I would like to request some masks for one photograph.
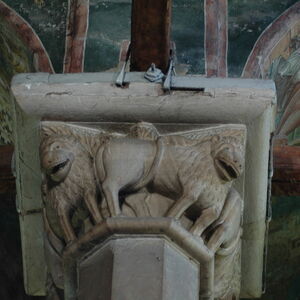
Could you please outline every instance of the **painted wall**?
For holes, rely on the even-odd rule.
[[[45,47],[50,57],[56,72],[62,72],[62,65],[64,54],[64,46],[66,26],[67,4],[67,0],[5,0],[4,2],[11,7],[25,19],[32,27],[38,35]]]
[[[90,0],[90,19],[86,50],[85,71],[89,72],[102,71],[116,67],[121,40],[130,38],[130,26],[131,0]],[[255,42],[263,30],[277,17],[297,0],[266,0],[262,1],[240,0],[228,0],[229,6],[229,34],[228,63],[230,76],[238,77]],[[50,56],[56,72],[61,72],[64,50],[65,22],[67,10],[67,0],[5,0],[5,2],[13,8],[30,23],[41,39]],[[172,40],[176,43],[178,62],[187,65],[190,73],[204,73],[204,28],[203,1],[195,0],[173,0]]]
[[[130,0],[116,0],[108,1],[90,0],[90,24],[87,42],[85,71],[89,72],[102,71],[116,67],[120,45],[122,40],[130,38]],[[276,18],[289,7],[297,1],[295,0],[284,1],[278,0],[267,0],[256,2],[249,0],[229,0],[229,15],[228,19],[229,29],[228,62],[229,76],[234,77],[239,77],[246,62],[248,56],[255,42],[264,29]],[[204,73],[205,64],[204,57],[204,12],[203,1],[193,0],[173,0],[172,31],[172,39],[176,44],[178,63],[186,65],[190,74]]]
[[[297,2],[297,0],[288,0],[284,1],[280,0],[265,0],[261,1],[241,0],[228,0],[229,8],[229,34],[228,57],[228,69],[230,76],[238,77],[240,76],[249,54],[257,39],[264,29],[282,13],[293,4]]]
[[[267,288],[266,293],[262,299],[265,300],[300,300],[300,197],[278,197],[272,199],[272,204],[273,218],[270,224],[268,247],[267,272]]]
[[[86,72],[104,71],[116,67],[118,60],[119,51],[122,40],[130,39],[130,29],[131,1],[126,0],[122,1],[108,1],[90,0],[90,22],[87,42],[85,68]],[[203,47],[204,41],[204,28],[203,1],[191,0],[173,0],[172,30],[172,39],[176,44],[177,59],[180,64],[184,64],[182,67],[188,68],[190,73],[204,73],[204,51]]]
[[[12,125],[10,84],[11,78],[17,73],[34,71],[32,63],[32,53],[30,52],[8,24],[2,19],[0,14],[0,144],[9,143],[13,143],[12,134]]]

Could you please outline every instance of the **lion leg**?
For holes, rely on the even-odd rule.
[[[121,211],[119,201],[119,189],[114,186],[114,183],[111,182],[107,180],[105,180],[102,185],[102,192],[104,197],[103,201],[107,201],[106,202],[108,206],[111,217],[113,217],[121,214]]]
[[[90,212],[95,223],[99,223],[102,221],[102,217],[99,210],[98,206],[95,192],[91,191],[86,191],[84,197],[85,203],[89,211]]]
[[[188,208],[197,201],[197,198],[184,196],[182,197],[174,203],[174,204],[169,210],[166,215],[166,217],[170,217],[174,218],[179,219]]]
[[[65,242],[68,243],[76,239],[76,236],[74,231],[71,225],[70,220],[70,215],[69,217],[70,211],[65,207],[58,207],[58,215],[61,227],[63,231],[65,239]]]
[[[231,189],[228,194],[225,200],[225,202],[222,210],[218,219],[213,226],[217,226],[225,222],[225,220],[229,218],[229,217],[235,209],[237,207],[239,207],[240,210],[241,202],[241,200],[239,194],[233,189]]]
[[[213,251],[217,251],[221,244],[229,242],[233,239],[235,239],[239,231],[241,223],[242,211],[241,204],[241,200],[239,195],[236,191],[232,189],[229,193],[227,197],[221,213],[217,220],[213,223],[212,227],[215,227],[211,236],[207,244],[209,248]]]
[[[207,247],[212,251],[215,253],[217,251],[224,241],[226,236],[226,227],[222,224],[216,229],[210,238],[207,244]]]
[[[220,211],[214,206],[213,206],[203,210],[200,216],[195,222],[191,229],[190,230],[191,233],[198,236],[201,236],[204,230],[210,225],[219,217],[220,213]]]

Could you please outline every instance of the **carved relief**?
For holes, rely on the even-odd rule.
[[[182,226],[203,241],[207,247],[215,253],[215,273],[209,275],[214,277],[215,299],[224,299],[229,296],[238,297],[240,277],[239,272],[240,243],[243,202],[239,195],[232,186],[233,181],[242,174],[244,165],[245,139],[245,127],[237,125],[229,125],[165,134],[160,134],[153,124],[141,122],[132,126],[126,135],[61,123],[44,122],[42,129],[42,140],[40,148],[42,167],[45,178],[42,188],[45,196],[45,221],[49,224],[48,237],[50,247],[59,248],[58,254],[63,252],[63,238],[66,244],[74,241],[79,235],[83,235],[90,227],[108,217],[123,215],[134,217],[169,217],[178,219]],[[59,247],[52,242],[49,236],[55,236],[62,242]],[[204,271],[209,266],[202,266]]]
[[[92,154],[87,147],[72,135],[51,135],[46,133],[41,144],[41,159],[42,169],[44,170],[46,179],[43,187],[43,191],[46,195],[48,203],[56,210],[60,225],[63,231],[66,242],[70,242],[76,238],[70,219],[73,211],[77,208],[82,207],[84,202],[90,213],[95,223],[99,223],[102,219],[97,204],[97,184],[94,171]]]

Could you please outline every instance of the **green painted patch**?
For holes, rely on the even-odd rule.
[[[298,146],[300,146],[300,127],[297,128],[292,132],[288,135],[288,139],[289,145]]]
[[[13,139],[12,134],[12,114],[11,110],[12,100],[12,96],[9,88],[11,79],[14,74],[33,71],[32,60],[32,54],[26,47],[16,34],[4,20],[0,17],[0,144],[5,144],[12,143]]]
[[[264,300],[298,300],[300,296],[299,281],[300,283],[300,268],[299,270],[300,255],[300,197],[279,197],[272,199],[273,218],[270,225],[268,245],[267,268],[267,285],[266,294],[261,298]]]
[[[172,39],[176,45],[176,51],[178,62],[176,63],[187,65],[188,73],[193,74],[204,74],[205,70],[204,45],[204,1],[180,1],[178,0],[173,2],[172,21]]]
[[[85,61],[85,72],[92,72],[103,71],[114,68],[118,65],[118,58],[122,40],[130,39],[131,9],[131,3],[112,3],[100,1],[91,1],[90,5],[89,24],[89,29],[87,39]]]

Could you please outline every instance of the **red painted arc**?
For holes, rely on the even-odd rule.
[[[32,51],[35,56],[37,64],[36,66],[38,72],[43,72],[54,73],[54,70],[51,61],[47,52],[40,39],[36,33],[30,25],[14,10],[2,1],[0,0],[0,14],[17,33],[27,46]]]
[[[67,25],[65,43],[65,50],[63,66],[63,73],[76,73],[83,72],[84,70],[85,48],[89,22],[89,0],[75,0],[73,1],[69,0],[68,12],[67,19]]]
[[[261,74],[261,64],[267,59],[270,54],[272,50],[292,27],[295,23],[299,22],[300,6],[300,2],[297,2],[282,14],[262,32],[260,36],[256,42],[248,58],[243,70],[242,77],[247,78],[259,78]]]

